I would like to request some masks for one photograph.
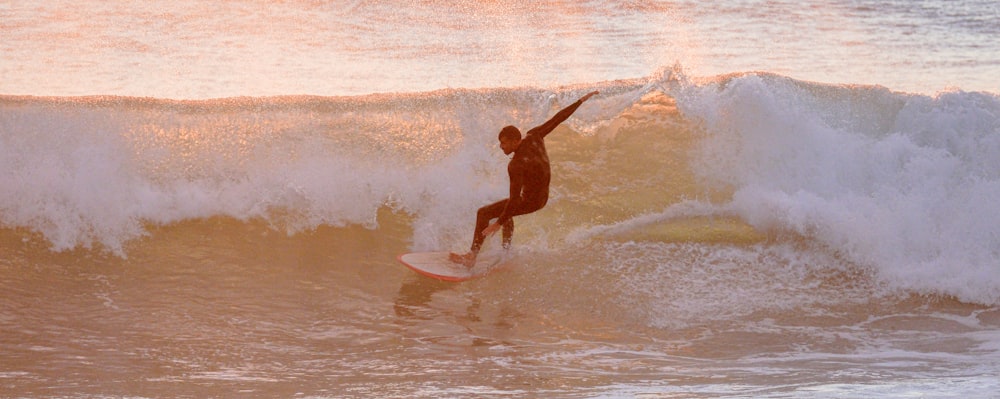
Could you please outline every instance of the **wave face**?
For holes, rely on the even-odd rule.
[[[253,97],[190,101],[124,97],[0,97],[0,185],[0,223],[7,228],[31,231],[48,240],[52,251],[97,247],[126,257],[133,242],[156,243],[155,227],[217,217],[266,223],[270,228],[293,235],[325,226],[362,226],[374,230],[390,219],[410,226],[384,233],[411,240],[414,250],[465,248],[476,207],[505,196],[507,177],[495,133],[507,123],[529,129],[591,89],[602,91],[547,140],[553,164],[552,198],[547,209],[519,223],[517,240],[535,251],[584,246],[604,249],[606,256],[635,250],[610,243],[651,242],[663,244],[720,243],[748,250],[768,240],[812,248],[840,262],[866,268],[892,290],[948,296],[981,304],[1000,304],[1000,163],[1000,98],[990,93],[948,92],[931,96],[894,92],[881,87],[822,85],[770,74],[750,73],[694,81],[673,70],[654,77],[551,89],[515,88],[338,97]]]

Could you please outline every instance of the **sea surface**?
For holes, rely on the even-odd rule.
[[[1000,4],[993,1],[482,1],[45,1],[0,1],[0,397],[586,398],[991,398],[1000,390],[1000,75]],[[495,136],[505,124],[530,129],[593,89],[600,91],[546,139],[554,174],[548,206],[518,219],[510,261],[489,277],[458,284],[422,278],[395,261],[405,251],[467,250],[477,208],[507,196],[506,161]],[[499,251],[496,236],[484,248]]]

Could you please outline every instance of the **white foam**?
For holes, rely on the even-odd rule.
[[[0,184],[11,189],[0,191],[0,223],[7,227],[24,227],[42,233],[56,251],[98,245],[125,256],[124,243],[146,234],[145,223],[162,224],[214,216],[266,220],[280,230],[293,233],[323,225],[360,225],[375,228],[378,208],[386,206],[415,216],[415,249],[444,248],[456,242],[466,246],[477,207],[507,196],[505,158],[497,146],[496,134],[503,125],[514,124],[527,130],[551,117],[552,109],[566,106],[584,93],[584,88],[556,92],[528,89],[436,92],[432,94],[343,98],[242,99],[184,103],[130,98],[10,100],[0,104]],[[604,105],[570,122],[583,127],[621,110],[642,86],[611,89]]]
[[[567,235],[566,242],[570,244],[578,245],[593,237],[610,236],[636,230],[646,226],[666,222],[672,219],[703,216],[719,216],[729,214],[728,207],[692,200],[686,200],[668,207],[662,211],[658,212],[642,214],[632,218],[607,225],[596,225],[582,227],[574,230]]]
[[[663,328],[675,328],[721,320],[736,320],[759,312],[794,311],[801,314],[812,312],[824,315],[830,305],[869,301],[876,291],[869,280],[864,278],[847,280],[841,278],[850,268],[823,251],[798,248],[790,244],[739,246],[718,244],[639,242],[605,242],[585,251],[600,269],[613,270],[621,287],[618,301],[642,305],[629,310],[641,313],[640,318],[650,325]],[[828,280],[841,282],[828,285]]]
[[[751,75],[716,84],[682,87],[678,96],[682,112],[703,124],[706,137],[695,168],[707,180],[736,188],[730,208],[758,229],[786,229],[815,238],[850,260],[876,269],[881,278],[898,288],[954,296],[962,300],[991,304],[1000,302],[1000,191],[1000,99],[990,94],[954,92],[930,97],[893,93],[881,88],[819,86],[766,75]]]

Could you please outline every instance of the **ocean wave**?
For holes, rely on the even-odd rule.
[[[889,285],[916,292],[949,295],[979,303],[1000,303],[1000,233],[996,197],[1000,191],[1000,98],[988,93],[947,92],[932,96],[894,92],[879,86],[824,85],[758,72],[696,80],[675,69],[644,79],[586,84],[551,89],[527,88],[460,90],[350,97],[276,97],[183,101],[114,97],[0,97],[0,163],[0,223],[7,228],[23,228],[42,234],[55,251],[97,246],[126,257],[125,243],[148,234],[150,226],[221,216],[242,220],[260,220],[289,235],[323,226],[379,226],[379,214],[405,215],[412,220],[412,249],[463,247],[477,207],[506,195],[505,159],[495,145],[496,132],[504,125],[534,126],[590,89],[602,91],[548,139],[554,172],[551,205],[518,228],[537,245],[573,245],[685,220],[736,218],[761,236],[784,231],[816,241],[843,259],[875,270]],[[729,229],[730,238],[708,240],[739,245],[756,240],[741,229]],[[668,241],[700,241],[692,228],[675,229]]]

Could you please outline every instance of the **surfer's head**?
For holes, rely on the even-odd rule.
[[[521,133],[515,126],[505,126],[500,132],[497,139],[499,140],[501,149],[504,151],[505,155],[508,155],[515,151],[520,143],[522,138]]]

